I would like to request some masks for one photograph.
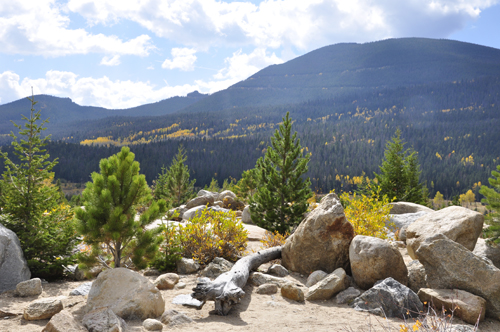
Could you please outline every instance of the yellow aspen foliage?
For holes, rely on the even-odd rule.
[[[437,191],[435,196],[433,200],[434,206],[437,207],[441,207],[444,203],[444,199],[442,194],[438,191]]]
[[[392,207],[388,204],[390,200],[384,195],[381,199],[378,194],[373,197],[363,195],[357,195],[355,192],[351,197],[346,191],[339,197],[344,206],[345,215],[348,221],[353,225],[355,234],[360,235],[370,236],[387,239],[386,224],[389,220],[389,214]],[[392,223],[387,226],[394,228],[396,226]]]
[[[471,203],[475,202],[475,195],[472,190],[468,190],[465,194],[461,194],[459,198],[460,203],[463,204],[465,203],[469,205]]]

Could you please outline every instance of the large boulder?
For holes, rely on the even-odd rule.
[[[309,214],[300,224],[294,233],[287,239],[282,251],[282,264],[289,270],[298,272],[306,275],[312,271],[321,270],[330,273],[340,267],[347,269],[349,265],[349,245],[354,236],[354,230],[352,225],[345,217],[343,208],[336,194],[327,194],[321,201],[318,207]]]
[[[15,289],[17,284],[30,279],[31,274],[21,248],[20,242],[16,234],[2,225],[0,223],[0,294],[4,291]]]
[[[486,240],[479,237],[475,247],[473,251],[474,254],[480,257],[488,259],[498,268],[500,268],[500,246],[496,245],[491,245],[487,244]]]
[[[451,206],[444,209],[427,214],[423,216],[409,226],[406,231],[406,238],[408,253],[413,259],[417,259],[415,253],[418,249],[421,242],[427,238],[439,233],[443,234],[452,240],[462,245],[471,251],[474,249],[478,238],[482,231],[484,219],[483,215],[477,212],[458,206]]]
[[[406,231],[407,227],[413,223],[418,219],[424,215],[428,214],[428,211],[420,211],[415,213],[395,214],[390,214],[389,219],[386,223],[386,227],[392,229],[392,227],[399,231],[398,239],[401,241],[406,242]]]
[[[346,289],[347,281],[347,277],[345,271],[341,268],[339,268],[309,288],[306,298],[308,301],[319,300],[327,300],[331,298],[340,292]]]
[[[480,321],[484,320],[486,308],[486,301],[482,298],[462,290],[454,289],[455,290],[447,289],[439,289],[421,288],[417,294],[422,302],[426,302],[435,306],[437,313],[443,308],[447,310],[454,311],[454,316],[459,318],[465,322],[474,325],[480,316]]]
[[[48,319],[63,310],[63,305],[62,301],[60,297],[53,297],[51,298],[45,298],[36,300],[31,302],[24,310],[23,314],[23,318],[27,321]]]
[[[116,268],[102,272],[93,283],[87,299],[87,312],[100,307],[108,307],[117,315],[125,319],[130,318],[137,318],[142,319],[159,317],[165,309],[165,302],[159,290],[147,278],[136,272],[125,268]]]
[[[460,289],[481,297],[486,300],[486,315],[500,320],[500,270],[485,260],[475,255],[469,250],[460,244],[451,240],[442,234],[437,234],[422,241],[419,248],[416,252],[417,257],[424,267],[427,275],[427,283],[429,288],[438,289]]]
[[[423,310],[423,304],[415,292],[398,282],[392,278],[387,278],[362,294],[354,300],[353,305],[355,310],[368,312],[385,317],[396,317],[400,318],[415,317]]]
[[[203,196],[211,197],[208,199],[215,201],[213,202],[220,200],[219,198],[218,200],[219,194],[218,192],[213,192],[206,190],[201,189],[197,194],[198,197]]]
[[[72,316],[70,312],[66,310],[63,310],[53,316],[45,327],[41,332],[89,332],[86,328]]]
[[[368,289],[372,287],[376,281],[385,279],[391,277],[406,286],[408,283],[408,272],[402,256],[399,250],[390,245],[388,241],[373,237],[357,235],[351,242],[349,250],[349,255],[351,270],[356,284],[363,289]]]
[[[422,212],[423,211],[428,213],[433,212],[435,211],[425,206],[413,203],[407,202],[392,202],[394,203],[389,203],[392,207],[390,211],[390,213],[394,215],[399,214],[405,214]]]
[[[424,266],[417,260],[412,260],[414,261],[409,262],[407,266],[408,272],[408,287],[416,293],[422,288],[428,288],[426,278],[426,274]]]

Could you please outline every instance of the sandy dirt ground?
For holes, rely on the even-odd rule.
[[[186,284],[186,288],[161,291],[166,304],[165,309],[174,309],[184,313],[194,320],[194,324],[171,328],[164,326],[163,331],[173,330],[192,331],[244,331],[249,332],[278,331],[282,332],[293,331],[399,331],[399,326],[405,322],[395,318],[385,320],[377,316],[355,311],[347,305],[336,304],[335,299],[324,301],[319,301],[300,303],[283,298],[279,293],[272,295],[260,295],[255,292],[256,287],[247,284],[244,289],[246,295],[241,303],[233,308],[227,317],[215,315],[213,302],[209,302],[200,310],[190,308],[172,304],[173,298],[179,294],[191,294],[191,289],[195,286],[197,275],[181,275],[181,281]],[[43,284],[43,293],[38,297],[25,298],[15,297],[13,291],[5,292],[0,295],[0,310],[18,315],[6,318],[0,318],[0,332],[24,332],[41,331],[49,320],[27,321],[22,318],[23,309],[32,301],[39,298],[60,296],[64,297],[63,303],[65,308],[71,312],[75,318],[81,321],[85,312],[86,296],[69,296],[70,291],[87,281],[76,282],[72,281],[61,281]],[[480,325],[480,332],[500,332],[500,322],[495,320],[487,319]],[[141,320],[127,320],[127,331],[144,331]],[[305,285],[306,277],[293,273],[286,278]],[[266,271],[268,266],[263,265],[259,270]],[[455,323],[460,324],[464,323],[457,319]],[[249,247],[259,247],[255,243]],[[146,277],[153,281],[156,277]],[[385,323],[392,328],[384,328]],[[373,327],[369,328],[370,323]]]

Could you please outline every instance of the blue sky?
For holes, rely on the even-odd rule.
[[[35,92],[70,98],[78,104],[100,106],[110,108],[126,108],[157,101],[197,90],[204,93],[214,93],[248,77],[268,65],[279,64],[323,46],[344,42],[362,43],[390,38],[413,37],[446,38],[500,48],[500,0],[276,0],[256,1],[174,0],[0,0],[0,105],[30,95],[32,85]]]

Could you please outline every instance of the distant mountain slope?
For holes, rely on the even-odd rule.
[[[206,111],[221,110],[241,106],[254,106],[275,105],[330,98],[352,92],[394,87],[466,80],[487,76],[500,77],[500,50],[493,48],[457,41],[416,38],[403,38],[401,39],[391,39],[363,44],[347,43],[327,46],[298,57],[283,64],[270,66],[225,90],[216,93],[188,107],[184,111]]]
[[[146,116],[157,116],[172,113],[200,100],[207,96],[196,91],[189,94],[185,97],[174,97],[157,102],[126,109],[108,109],[100,107],[88,106],[82,106],[75,103],[69,98],[62,98],[46,95],[35,95],[35,101],[37,102],[36,109],[41,109],[42,113],[42,119],[50,118],[50,123],[46,126],[49,128],[81,120],[87,120],[100,119],[115,116],[127,116],[131,117]],[[21,122],[21,114],[29,115],[30,107],[30,101],[25,98],[0,106],[0,134],[5,134],[10,132],[14,128],[10,121],[11,120],[17,123]]]

